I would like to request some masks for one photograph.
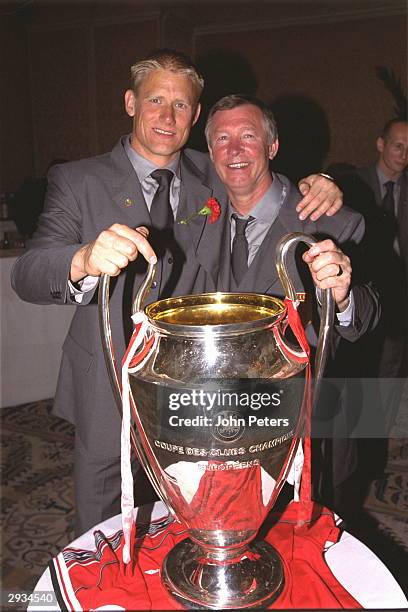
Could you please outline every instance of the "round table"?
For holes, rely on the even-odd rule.
[[[338,542],[330,545],[325,554],[326,561],[330,569],[337,579],[358,602],[366,609],[388,609],[393,608],[404,609],[408,608],[408,601],[399,585],[387,568],[370,549],[349,533],[343,532]],[[81,549],[94,549],[94,544],[93,530],[99,529],[108,535],[121,529],[121,515],[119,514],[97,525],[72,542],[69,546]],[[48,567],[42,575],[35,588],[34,593],[54,591]],[[156,520],[168,514],[167,510],[162,502],[156,502],[151,513],[151,519]],[[28,612],[38,612],[43,609],[49,612],[60,611],[59,605],[49,605],[45,608],[33,603],[27,608]],[[137,513],[142,512],[144,508],[138,508]]]

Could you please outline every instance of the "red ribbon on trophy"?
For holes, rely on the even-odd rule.
[[[131,416],[130,406],[131,398],[128,373],[136,371],[142,367],[156,346],[158,336],[154,334],[148,338],[146,334],[148,323],[146,315],[142,312],[138,312],[131,317],[135,326],[127,349],[122,361],[122,409],[121,448],[121,502],[122,524],[124,537],[123,560],[124,564],[128,564],[131,560],[132,554],[132,545],[135,533],[134,508],[133,477],[131,467],[131,447],[130,438]]]
[[[297,528],[299,529],[304,525],[310,523],[313,518],[314,512],[318,507],[313,501],[311,497],[311,427],[312,407],[313,403],[312,398],[312,383],[310,357],[310,349],[302,323],[297,309],[299,304],[286,297],[284,301],[286,306],[288,315],[288,323],[294,334],[300,346],[308,357],[305,376],[305,389],[303,402],[305,402],[305,415],[303,439],[303,449],[304,457],[302,470],[301,481]]]

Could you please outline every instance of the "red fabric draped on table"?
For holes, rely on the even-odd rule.
[[[136,540],[131,563],[127,566],[122,563],[123,538],[121,530],[107,537],[100,531],[94,531],[95,548],[92,552],[67,547],[50,564],[53,583],[62,609],[75,610],[97,609],[102,606],[116,605],[128,610],[148,610],[183,609],[181,605],[172,598],[161,583],[161,570],[163,559],[173,546],[187,536],[186,532],[180,523],[172,522],[160,530],[153,522],[144,538]],[[360,604],[348,593],[336,579],[325,562],[323,554],[326,542],[336,542],[340,533],[334,522],[332,512],[324,508],[318,518],[311,524],[295,529],[298,517],[298,504],[292,501],[281,515],[273,514],[277,520],[265,538],[282,555],[285,571],[285,585],[280,597],[272,604],[271,609],[291,609],[302,608],[321,609],[361,608]]]

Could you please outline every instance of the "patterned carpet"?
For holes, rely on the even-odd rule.
[[[74,517],[72,476],[74,436],[73,428],[67,423],[51,415],[52,399],[1,410],[2,478],[1,512],[2,528],[2,590],[32,590],[48,561],[65,545],[73,539],[73,521]],[[408,592],[408,584],[404,583],[408,556],[408,440],[391,440],[387,468],[384,477],[374,482],[367,497],[365,507],[373,520],[363,539],[389,567],[403,588]]]
[[[64,546],[74,539],[73,534],[74,509],[72,476],[73,464],[74,430],[71,425],[51,415],[52,400],[48,400],[1,410],[2,428],[2,493],[1,498],[2,542],[2,588],[29,590],[34,586],[49,560]]]

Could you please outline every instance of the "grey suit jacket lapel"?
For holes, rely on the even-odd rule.
[[[298,191],[291,185],[286,197],[273,224],[270,228],[247,272],[241,282],[239,290],[245,292],[269,293],[282,294],[282,288],[279,279],[276,267],[276,247],[280,239],[286,234],[297,231],[302,231],[303,227],[302,223],[298,218],[295,208],[297,203],[301,199]]]
[[[112,181],[112,190],[113,200],[123,213],[129,217],[129,227],[135,227],[143,225],[151,226],[151,218],[145,201],[140,183],[131,163],[126,154],[121,139],[113,149],[111,155],[113,180]]]
[[[405,172],[402,178],[400,195],[398,205],[398,237],[401,256],[405,262],[406,267],[408,270],[408,245],[407,241],[408,231],[408,183],[407,172]]]
[[[374,193],[376,202],[378,206],[382,206],[381,188],[380,184],[376,170],[376,166],[370,166],[368,169],[369,184],[372,186]]]
[[[233,291],[231,275],[232,277],[231,264],[231,226],[228,211],[225,217],[220,255],[217,283],[217,290],[226,292]]]
[[[182,154],[181,161],[181,184],[180,201],[177,216],[177,233],[184,244],[189,244],[199,262],[206,271],[210,273],[215,283],[219,265],[219,256],[227,208],[226,197],[224,192],[215,193],[213,188],[208,185],[209,181],[206,177],[186,154]],[[196,216],[186,225],[179,225],[179,221],[199,211],[211,197],[216,197],[221,206],[221,216],[215,223],[209,224],[207,216]]]
[[[249,292],[282,294],[282,288],[279,279],[276,266],[276,247],[282,236],[291,232],[301,230],[301,225],[299,222],[299,227],[288,226],[287,210],[284,203],[278,216],[271,227],[241,283],[239,287],[239,291]]]

